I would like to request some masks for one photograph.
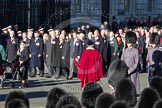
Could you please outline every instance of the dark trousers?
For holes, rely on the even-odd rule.
[[[30,68],[30,75],[31,77],[35,77],[38,72],[41,77],[44,73],[43,70],[43,69],[38,67],[33,67],[35,68]]]
[[[106,76],[107,74],[108,66],[108,62],[104,62],[103,60],[102,65],[103,75]]]
[[[49,69],[48,75],[50,76],[59,77],[60,75],[60,68],[58,67],[51,67],[47,68]]]
[[[20,75],[21,78],[19,79],[23,80],[27,80],[28,78],[28,69],[27,65],[23,64],[25,65],[22,65],[19,67]]]
[[[61,68],[62,75],[67,78],[68,78],[68,73],[69,75],[68,70],[67,68],[66,68]]]

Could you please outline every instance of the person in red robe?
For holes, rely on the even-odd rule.
[[[95,51],[93,43],[92,41],[88,41],[88,47],[83,52],[80,59],[80,63],[78,63],[78,59],[74,59],[74,64],[78,67],[78,71],[77,76],[81,81],[81,88],[83,88],[84,87],[86,83],[91,82],[96,82],[100,80],[100,78],[104,77],[103,76],[102,69],[102,63],[100,54],[96,49]]]

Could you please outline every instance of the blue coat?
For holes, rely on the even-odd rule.
[[[35,38],[34,37],[31,41],[30,50],[31,57],[30,62],[30,67],[32,68],[37,67],[41,67],[42,65],[42,61],[43,57],[42,59],[43,49],[43,40],[40,38],[38,38],[35,42]],[[38,57],[38,56],[40,53],[41,57]]]

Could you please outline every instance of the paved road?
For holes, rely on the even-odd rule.
[[[80,99],[81,95],[81,91],[82,91],[79,86],[80,86],[79,80],[75,78],[75,79],[68,81],[63,78],[62,78],[58,80],[51,78],[47,79],[44,77],[38,77],[34,78],[29,78],[30,82],[30,87],[25,89],[21,89],[15,88],[17,90],[21,90],[25,92],[29,98],[30,100],[30,104],[31,108],[44,108],[46,104],[46,97],[49,90],[50,89],[53,87],[60,87],[62,88],[69,93],[71,93]],[[7,87],[5,88],[0,90],[0,108],[3,108],[6,95],[11,91],[14,89],[7,88]],[[141,89],[141,90],[146,87],[148,86],[147,79],[147,75],[146,73],[142,73],[141,75],[140,73]],[[104,78],[99,82],[98,81],[103,88],[105,92],[109,92],[110,90],[110,88],[108,86],[107,80],[108,79]],[[15,83],[17,84],[16,87],[19,85],[19,82]]]

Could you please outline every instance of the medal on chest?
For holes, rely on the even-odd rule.
[[[36,42],[36,46],[39,46],[41,44],[38,42]]]
[[[79,43],[76,43],[76,46],[79,46]]]

